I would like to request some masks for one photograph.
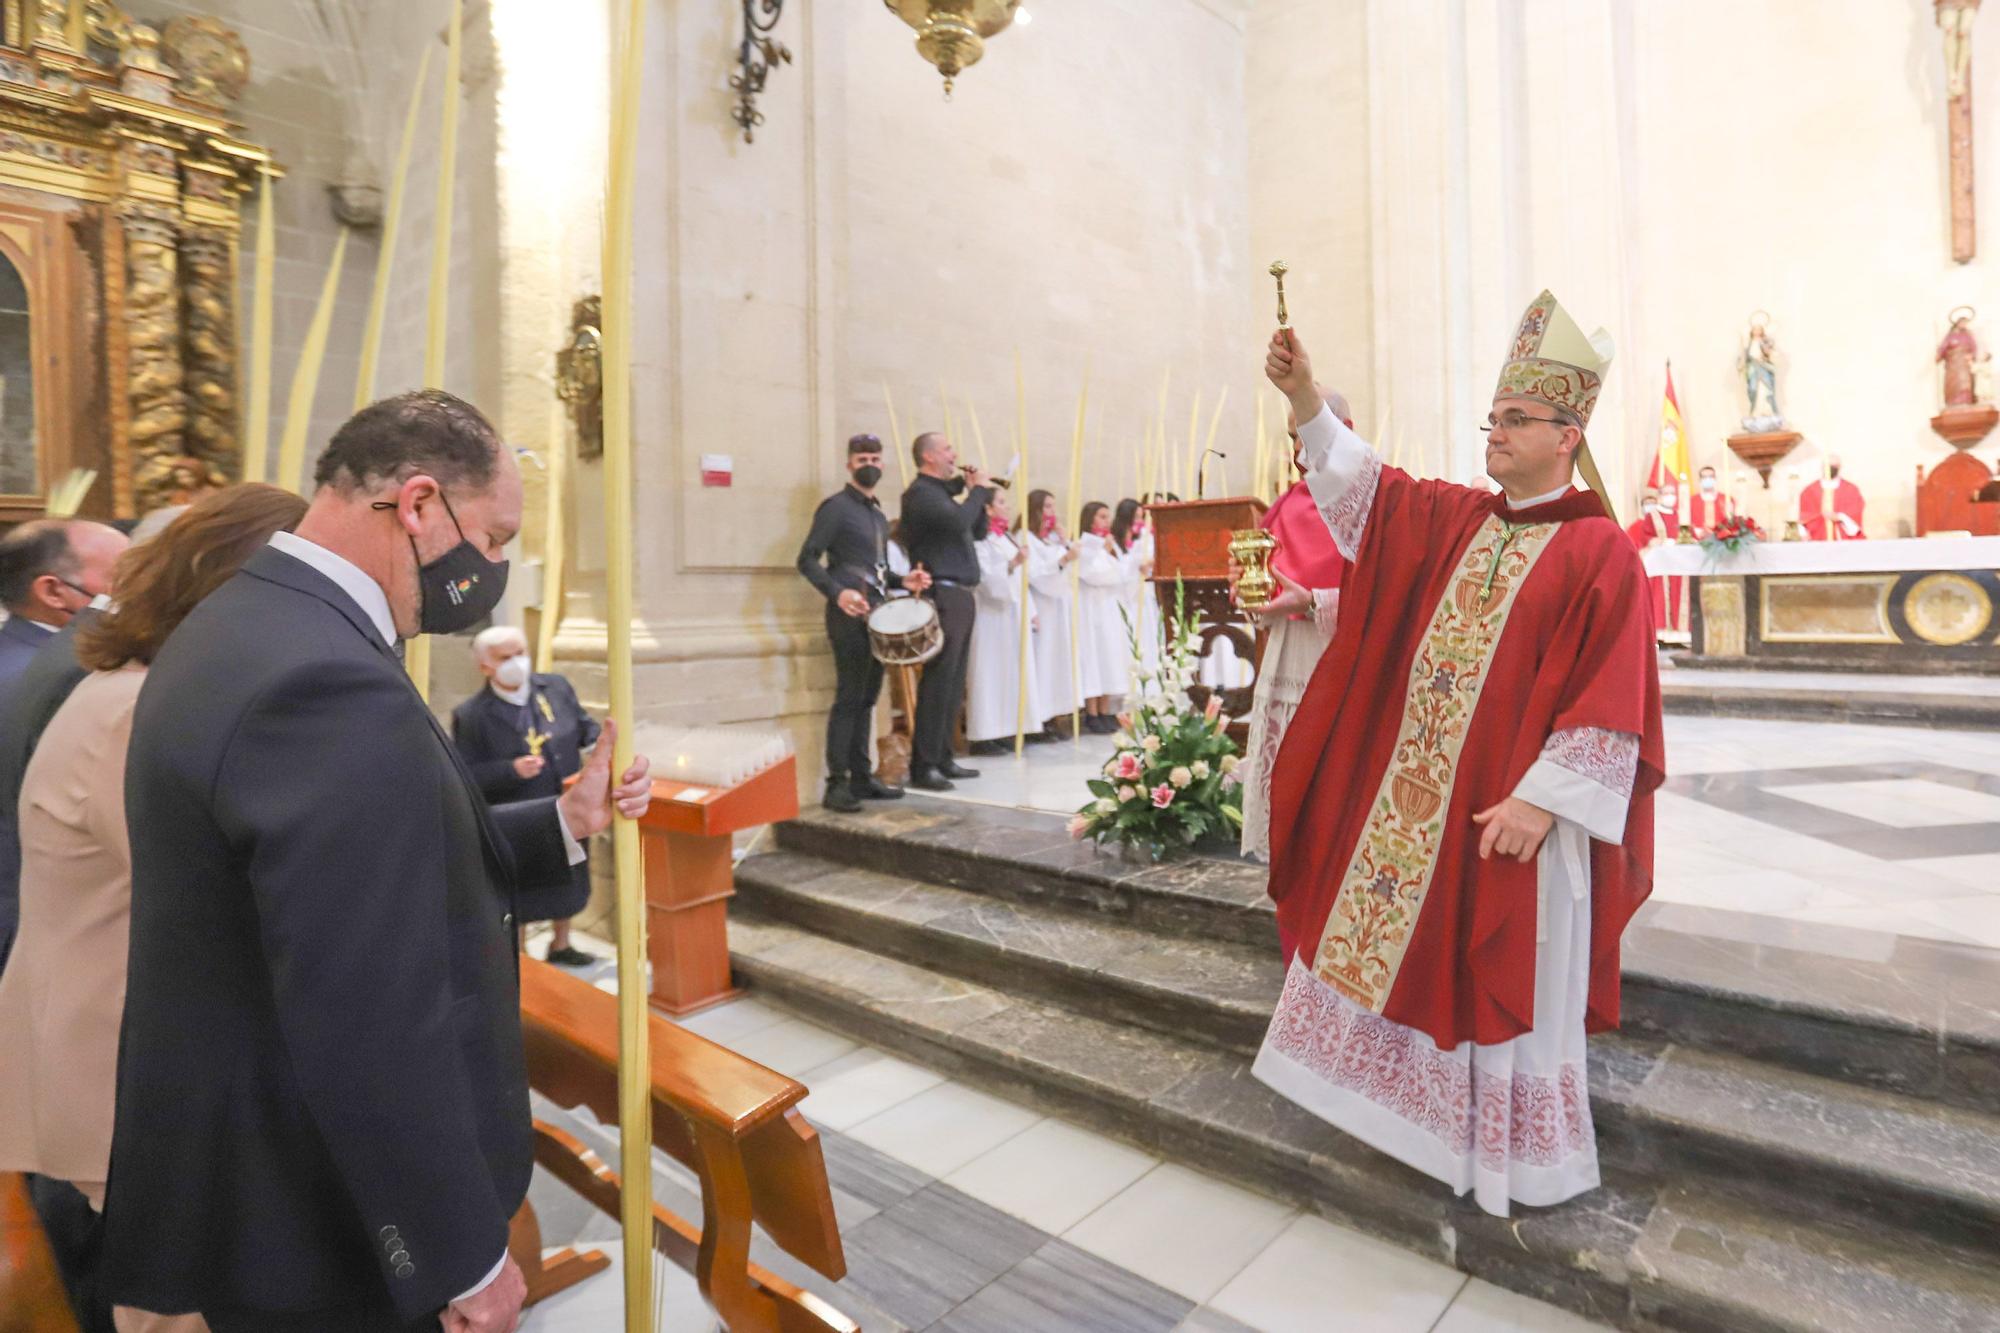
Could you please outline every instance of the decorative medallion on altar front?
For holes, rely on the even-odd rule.
[[[1559,524],[1514,525],[1493,514],[1481,526],[1434,611],[1411,666],[1401,727],[1392,756],[1315,954],[1314,974],[1347,998],[1379,1014],[1387,1001],[1413,936],[1435,868],[1459,758],[1485,682],[1493,654],[1519,592]]]
[[[249,54],[240,36],[217,20],[206,16],[180,15],[168,21],[161,32],[162,51],[167,63],[179,77],[181,93],[191,98],[221,106],[233,105],[247,84],[250,73]]]
[[[1904,613],[1912,631],[1925,641],[1942,646],[1955,646],[1972,642],[1985,634],[1992,622],[1994,608],[1990,596],[1981,585],[1965,574],[1954,572],[1937,572],[1925,576],[1911,587],[1904,600]]]

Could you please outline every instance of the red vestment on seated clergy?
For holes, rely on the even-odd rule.
[[[1591,842],[1590,1029],[1617,1026],[1621,933],[1651,889],[1653,794],[1663,777],[1664,755],[1654,630],[1644,572],[1631,543],[1587,490],[1513,513],[1499,495],[1382,468],[1356,559],[1343,581],[1341,618],[1279,752],[1272,789],[1270,886],[1284,951],[1354,1002],[1428,1035],[1441,1046],[1504,1042],[1533,1029],[1538,910],[1537,864],[1477,857],[1481,830],[1471,817],[1510,795],[1556,731],[1589,729],[1637,735],[1641,745],[1622,846]]]

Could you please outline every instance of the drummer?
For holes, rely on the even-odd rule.
[[[872,654],[865,620],[870,610],[884,601],[890,587],[919,593],[929,586],[929,575],[920,569],[901,576],[887,566],[888,524],[874,493],[882,477],[882,444],[873,434],[857,434],[847,442],[848,484],[820,504],[797,560],[798,571],[826,598],[825,622],[838,680],[827,727],[825,809],[845,813],[859,812],[862,800],[899,799],[903,791],[876,780],[869,755],[872,710],[880,691],[883,670]]]

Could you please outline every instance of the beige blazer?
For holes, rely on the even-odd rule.
[[[22,853],[19,932],[0,986],[0,1155],[0,1169],[32,1171],[74,1183],[105,1182],[112,1135],[116,1061],[127,978],[131,884],[129,843],[125,823],[124,776],[133,711],[146,671],[137,664],[85,677],[50,722],[25,772],[18,813]]]

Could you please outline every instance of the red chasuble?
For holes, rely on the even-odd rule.
[[[1865,508],[1864,498],[1858,486],[1842,477],[1832,482],[1832,502],[1829,507],[1826,499],[1826,482],[1814,480],[1801,490],[1799,501],[1799,518],[1808,540],[1857,540],[1866,537],[1862,527]],[[1844,515],[1853,521],[1855,529],[1852,533],[1836,522],[1829,523],[1827,513],[1829,508],[1835,516]]]
[[[1586,490],[1510,514],[1501,496],[1383,468],[1357,557],[1345,573],[1339,623],[1280,749],[1273,780],[1271,886],[1285,959],[1297,957],[1340,994],[1445,1046],[1502,1043],[1533,1028],[1538,909],[1538,864],[1477,857],[1480,830],[1471,817],[1511,795],[1555,730],[1596,728],[1638,735],[1641,746],[1623,846],[1591,842],[1592,939],[1588,1028],[1602,1031],[1619,1021],[1619,939],[1651,888],[1653,793],[1663,777],[1664,755],[1654,630],[1644,572],[1630,540]]]
[[[1653,613],[1653,621],[1656,631],[1682,628],[1682,604],[1685,598],[1685,579],[1681,576],[1654,576],[1647,579]],[[1642,552],[1654,544],[1675,539],[1664,518],[1656,514],[1642,515],[1624,529],[1635,549]]]

